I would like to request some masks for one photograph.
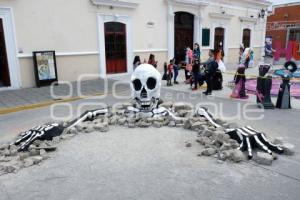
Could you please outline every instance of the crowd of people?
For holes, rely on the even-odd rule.
[[[166,81],[167,86],[171,86],[174,84],[180,84],[177,80],[179,74],[179,70],[183,69],[185,74],[185,84],[190,84],[193,91],[197,90],[199,86],[200,88],[205,82],[207,86],[207,90],[202,93],[206,95],[211,95],[213,90],[221,90],[223,87],[223,77],[222,73],[226,72],[226,68],[223,62],[224,55],[224,51],[221,49],[210,49],[208,54],[208,58],[205,62],[201,62],[201,53],[199,44],[195,42],[193,50],[189,46],[185,50],[185,60],[179,61],[172,59],[167,63],[166,61],[164,64],[164,71],[162,79]],[[245,70],[252,64],[253,56],[253,51],[249,48],[244,48],[241,44],[239,58],[239,63],[236,74],[234,77],[235,86],[231,95],[229,95],[233,98],[247,98],[245,90],[245,84],[246,80],[245,75]],[[148,61],[144,60],[143,63],[147,63],[151,65],[156,68],[158,63],[155,58],[156,55],[150,54]],[[139,56],[135,56],[133,64],[134,69],[142,63]]]

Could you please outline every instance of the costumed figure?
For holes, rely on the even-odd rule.
[[[214,54],[213,59],[213,60],[206,65],[205,74],[205,80],[207,84],[207,90],[202,93],[206,95],[210,95],[212,94],[213,86],[213,78],[214,78],[216,74],[218,69],[218,65],[217,58],[218,51],[215,50],[213,53]]]
[[[272,47],[272,38],[271,36],[267,36],[265,40],[265,57],[273,58],[273,54],[275,51]]]
[[[268,64],[272,64],[273,62],[273,53],[277,51],[273,49],[272,46],[272,38],[271,36],[267,36],[265,40],[265,51],[264,62]]]
[[[247,99],[249,97],[246,93],[245,85],[246,81],[245,71],[249,61],[250,53],[250,49],[248,48],[246,48],[244,52],[240,63],[234,78],[234,81],[235,85],[232,93],[230,97],[233,98]]]
[[[258,106],[267,109],[274,109],[274,106],[271,100],[271,94],[270,96],[272,85],[272,77],[270,76],[266,76],[271,66],[268,64],[264,64],[259,66],[259,76],[257,79],[257,84],[256,93]]]
[[[217,55],[216,60],[218,64],[218,68],[215,75],[214,75],[213,79],[212,83],[213,81],[213,90],[222,90],[223,86],[222,87],[223,82],[223,78],[222,73],[226,72],[226,67],[222,60],[223,59],[222,50],[218,50],[217,53]]]
[[[282,83],[280,86],[277,100],[276,107],[282,109],[289,109],[291,108],[291,104],[290,85],[290,79],[292,75],[296,70],[297,72],[297,65],[294,63],[296,62],[288,61],[290,62],[286,62],[284,66],[289,73],[282,76]]]

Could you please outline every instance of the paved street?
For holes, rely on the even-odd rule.
[[[196,134],[180,129],[172,129],[168,128],[134,129],[112,127],[108,133],[93,133],[85,135],[81,135],[60,144],[57,151],[52,154],[50,159],[37,166],[24,169],[16,174],[11,174],[0,177],[0,199],[26,199],[47,199],[51,200],[66,199],[174,199],[289,199],[298,199],[300,188],[300,143],[298,122],[300,114],[300,110],[296,109],[288,110],[268,110],[263,113],[264,119],[256,121],[250,121],[241,116],[235,116],[239,109],[248,103],[247,101],[237,101],[224,97],[215,96],[207,98],[199,94],[163,87],[162,92],[162,99],[189,102],[195,105],[200,102],[207,103],[211,111],[217,115],[221,115],[233,122],[243,125],[248,124],[267,133],[271,137],[281,137],[296,146],[296,154],[292,156],[281,156],[268,167],[255,164],[254,162],[235,164],[228,162],[218,164],[216,159],[196,156],[202,147],[196,141]],[[20,131],[28,129],[34,125],[52,121],[49,107],[17,112],[0,116],[1,141],[9,141]],[[98,103],[102,102],[111,105],[129,100],[129,87],[123,86],[119,94],[125,98],[118,99],[110,95],[101,100],[97,99],[84,99],[71,102],[73,114],[84,103],[95,104],[88,107],[99,107]],[[63,107],[55,110],[55,116],[67,116],[68,110]],[[191,148],[184,147],[187,140],[193,144]],[[211,103],[218,105],[219,110],[215,112]],[[256,108],[256,105],[250,102],[249,108]],[[250,116],[262,114],[255,113]]]

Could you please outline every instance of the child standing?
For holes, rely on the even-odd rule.
[[[173,59],[171,59],[167,69],[167,86],[172,86],[172,82],[171,84],[172,80],[171,82],[173,75],[173,66],[174,64]]]

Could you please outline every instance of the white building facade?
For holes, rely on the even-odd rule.
[[[3,71],[0,80],[9,80],[9,84],[0,86],[0,90],[35,87],[34,65],[32,55],[33,51],[56,50],[56,55],[58,79],[62,81],[75,81],[83,74],[92,74],[102,77],[112,76],[116,74],[131,73],[133,69],[132,63],[135,55],[139,55],[142,60],[148,60],[149,54],[154,54],[159,62],[159,68],[162,69],[163,63],[174,57],[181,60],[184,48],[196,42],[200,44],[202,61],[207,58],[208,50],[216,47],[224,50],[226,63],[236,63],[238,59],[239,44],[245,43],[254,49],[256,60],[260,59],[263,50],[266,26],[266,19],[259,17],[261,10],[270,6],[270,2],[262,0],[119,0],[26,0],[1,0],[0,5],[0,17],[3,28],[2,34],[3,40],[0,46],[2,54],[6,56],[7,62],[2,64]]]

